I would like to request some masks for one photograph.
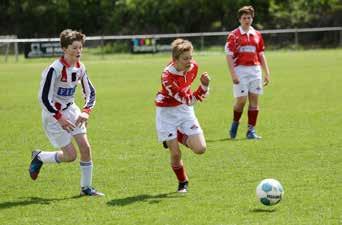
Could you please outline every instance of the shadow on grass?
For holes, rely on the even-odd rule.
[[[230,141],[234,142],[239,141],[246,141],[249,139],[245,138],[237,138],[233,139],[229,138],[222,138],[220,139],[208,139],[205,141],[209,143],[212,142],[219,142]]]
[[[108,202],[107,201],[107,205],[112,206],[123,206],[135,203],[136,202],[149,202],[147,203],[152,204],[158,203],[163,200],[161,199],[170,198],[180,198],[185,196],[185,195],[175,192],[169,192],[171,193],[166,193],[162,194],[154,195],[145,194],[128,197],[119,199],[114,199]]]
[[[229,141],[232,139],[226,138],[222,138],[220,139],[207,139],[206,142],[218,142]]]
[[[276,208],[267,209],[259,208],[254,208],[256,209],[251,209],[250,212],[255,213],[272,213],[276,211]]]
[[[6,209],[19,206],[24,206],[37,204],[46,205],[50,204],[51,202],[67,200],[80,198],[82,196],[76,195],[78,196],[74,196],[65,198],[45,198],[35,197],[21,198],[18,200],[4,202],[0,202],[0,210]]]

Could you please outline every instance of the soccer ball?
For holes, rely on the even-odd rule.
[[[283,197],[284,193],[284,190],[280,182],[274,179],[265,179],[260,182],[256,189],[256,194],[261,203],[268,206],[273,205],[274,205],[280,202]]]

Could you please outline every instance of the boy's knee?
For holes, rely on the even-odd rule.
[[[69,152],[66,154],[65,161],[68,162],[72,162],[76,160],[77,159],[77,155],[76,152]]]
[[[198,146],[194,149],[192,150],[197,154],[204,154],[206,150],[206,146],[204,145],[200,145],[202,146]]]
[[[77,155],[75,154],[71,156],[73,157],[70,158],[70,162],[75,161],[77,159]]]

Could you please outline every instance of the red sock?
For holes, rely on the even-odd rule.
[[[249,107],[248,114],[248,125],[254,127],[256,126],[257,119],[259,110],[258,107]]]
[[[177,131],[177,138],[178,142],[182,144],[187,147],[188,147],[186,143],[188,137],[187,135],[183,133],[178,130]]]
[[[234,111],[234,116],[233,120],[236,122],[240,122],[239,121],[241,117],[243,112],[241,112],[243,111],[239,112],[235,110]]]
[[[177,166],[171,165],[171,166],[173,170],[176,175],[179,182],[183,182],[187,180],[187,177],[184,166],[183,165]]]

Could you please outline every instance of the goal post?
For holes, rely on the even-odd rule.
[[[18,46],[18,42],[12,40],[16,40],[18,36],[14,35],[3,35],[1,36],[0,37],[0,51],[1,51],[0,55],[3,55],[4,57],[4,62],[7,62],[10,54],[14,54],[16,62],[18,62],[19,52]],[[11,46],[13,46],[13,48],[11,51]]]

